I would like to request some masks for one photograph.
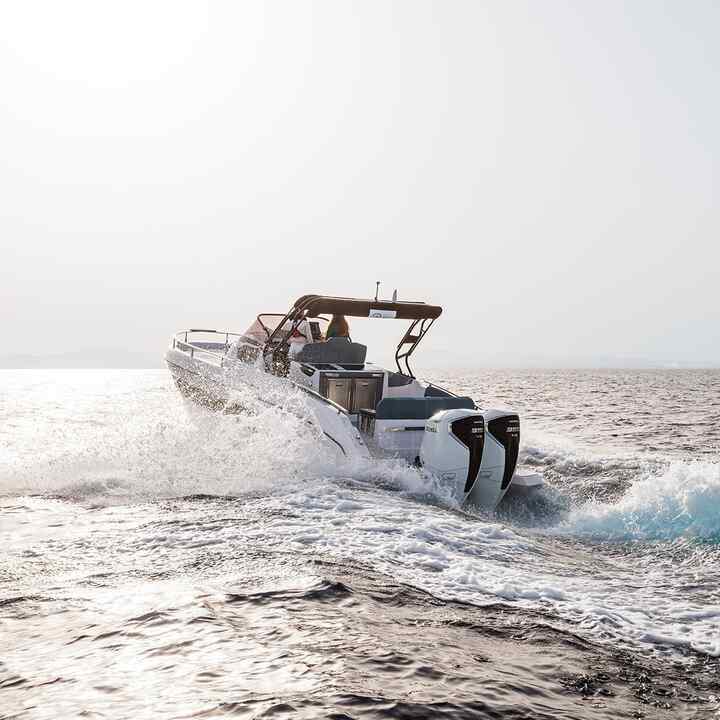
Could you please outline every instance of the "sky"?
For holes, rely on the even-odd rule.
[[[380,279],[382,295],[443,305],[444,313],[417,354],[433,365],[499,366],[720,363],[720,207],[717,182],[720,157],[720,2],[507,0],[230,2],[26,1],[0,4],[0,316],[4,342],[0,355],[92,357],[99,363],[159,365],[171,332],[188,326],[243,330],[258,312],[282,312],[305,292],[370,297]],[[371,325],[363,339],[370,345],[387,331]]]

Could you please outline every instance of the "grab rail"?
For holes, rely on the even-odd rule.
[[[220,336],[224,336],[224,341],[225,353],[229,347],[230,337],[237,338],[243,337],[243,333],[239,333],[230,331],[219,331],[212,329],[191,328],[186,330],[179,331],[174,334],[172,348],[185,352],[189,352],[190,357],[194,358],[195,352],[199,352],[208,355],[219,358],[221,367],[223,366],[224,354],[199,346],[188,339],[188,334],[197,333],[215,334]],[[249,345],[254,343],[249,338]]]
[[[220,359],[220,367],[223,367],[224,355],[201,347],[188,341],[188,334],[198,332],[221,335],[225,336],[225,346],[227,352],[229,337],[247,337],[242,333],[202,329],[189,329],[176,332],[173,336],[173,347],[182,350],[188,349],[191,358],[194,358],[195,351],[216,357]],[[349,415],[348,411],[340,405],[319,393],[313,389],[302,385],[292,380],[288,381],[296,388],[311,396],[334,409],[340,414]],[[260,347],[263,345],[251,338],[247,338],[247,343]],[[183,336],[182,341],[179,336]]]

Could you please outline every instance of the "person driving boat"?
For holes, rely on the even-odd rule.
[[[337,314],[333,314],[327,329],[325,339],[328,340],[333,337],[343,337],[350,340],[349,329],[349,325],[344,315]]]

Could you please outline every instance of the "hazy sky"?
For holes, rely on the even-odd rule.
[[[4,353],[59,353],[79,349],[123,347],[160,359],[169,334],[179,327],[206,326],[243,330],[257,311],[281,311],[304,292],[369,296],[380,279],[387,295],[397,286],[401,299],[423,299],[443,305],[446,311],[427,341],[427,357],[463,363],[526,364],[606,357],[641,357],[660,362],[720,361],[720,207],[717,184],[720,149],[720,2],[641,1],[351,2],[151,2],[37,2],[27,0],[0,4],[0,318]]]

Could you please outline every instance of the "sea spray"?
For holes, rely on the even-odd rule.
[[[600,538],[606,540],[669,540],[684,537],[720,542],[720,463],[708,461],[672,461],[662,472],[649,474],[637,479],[619,500],[609,503],[591,500],[571,511],[566,520],[558,525],[557,532]]]

